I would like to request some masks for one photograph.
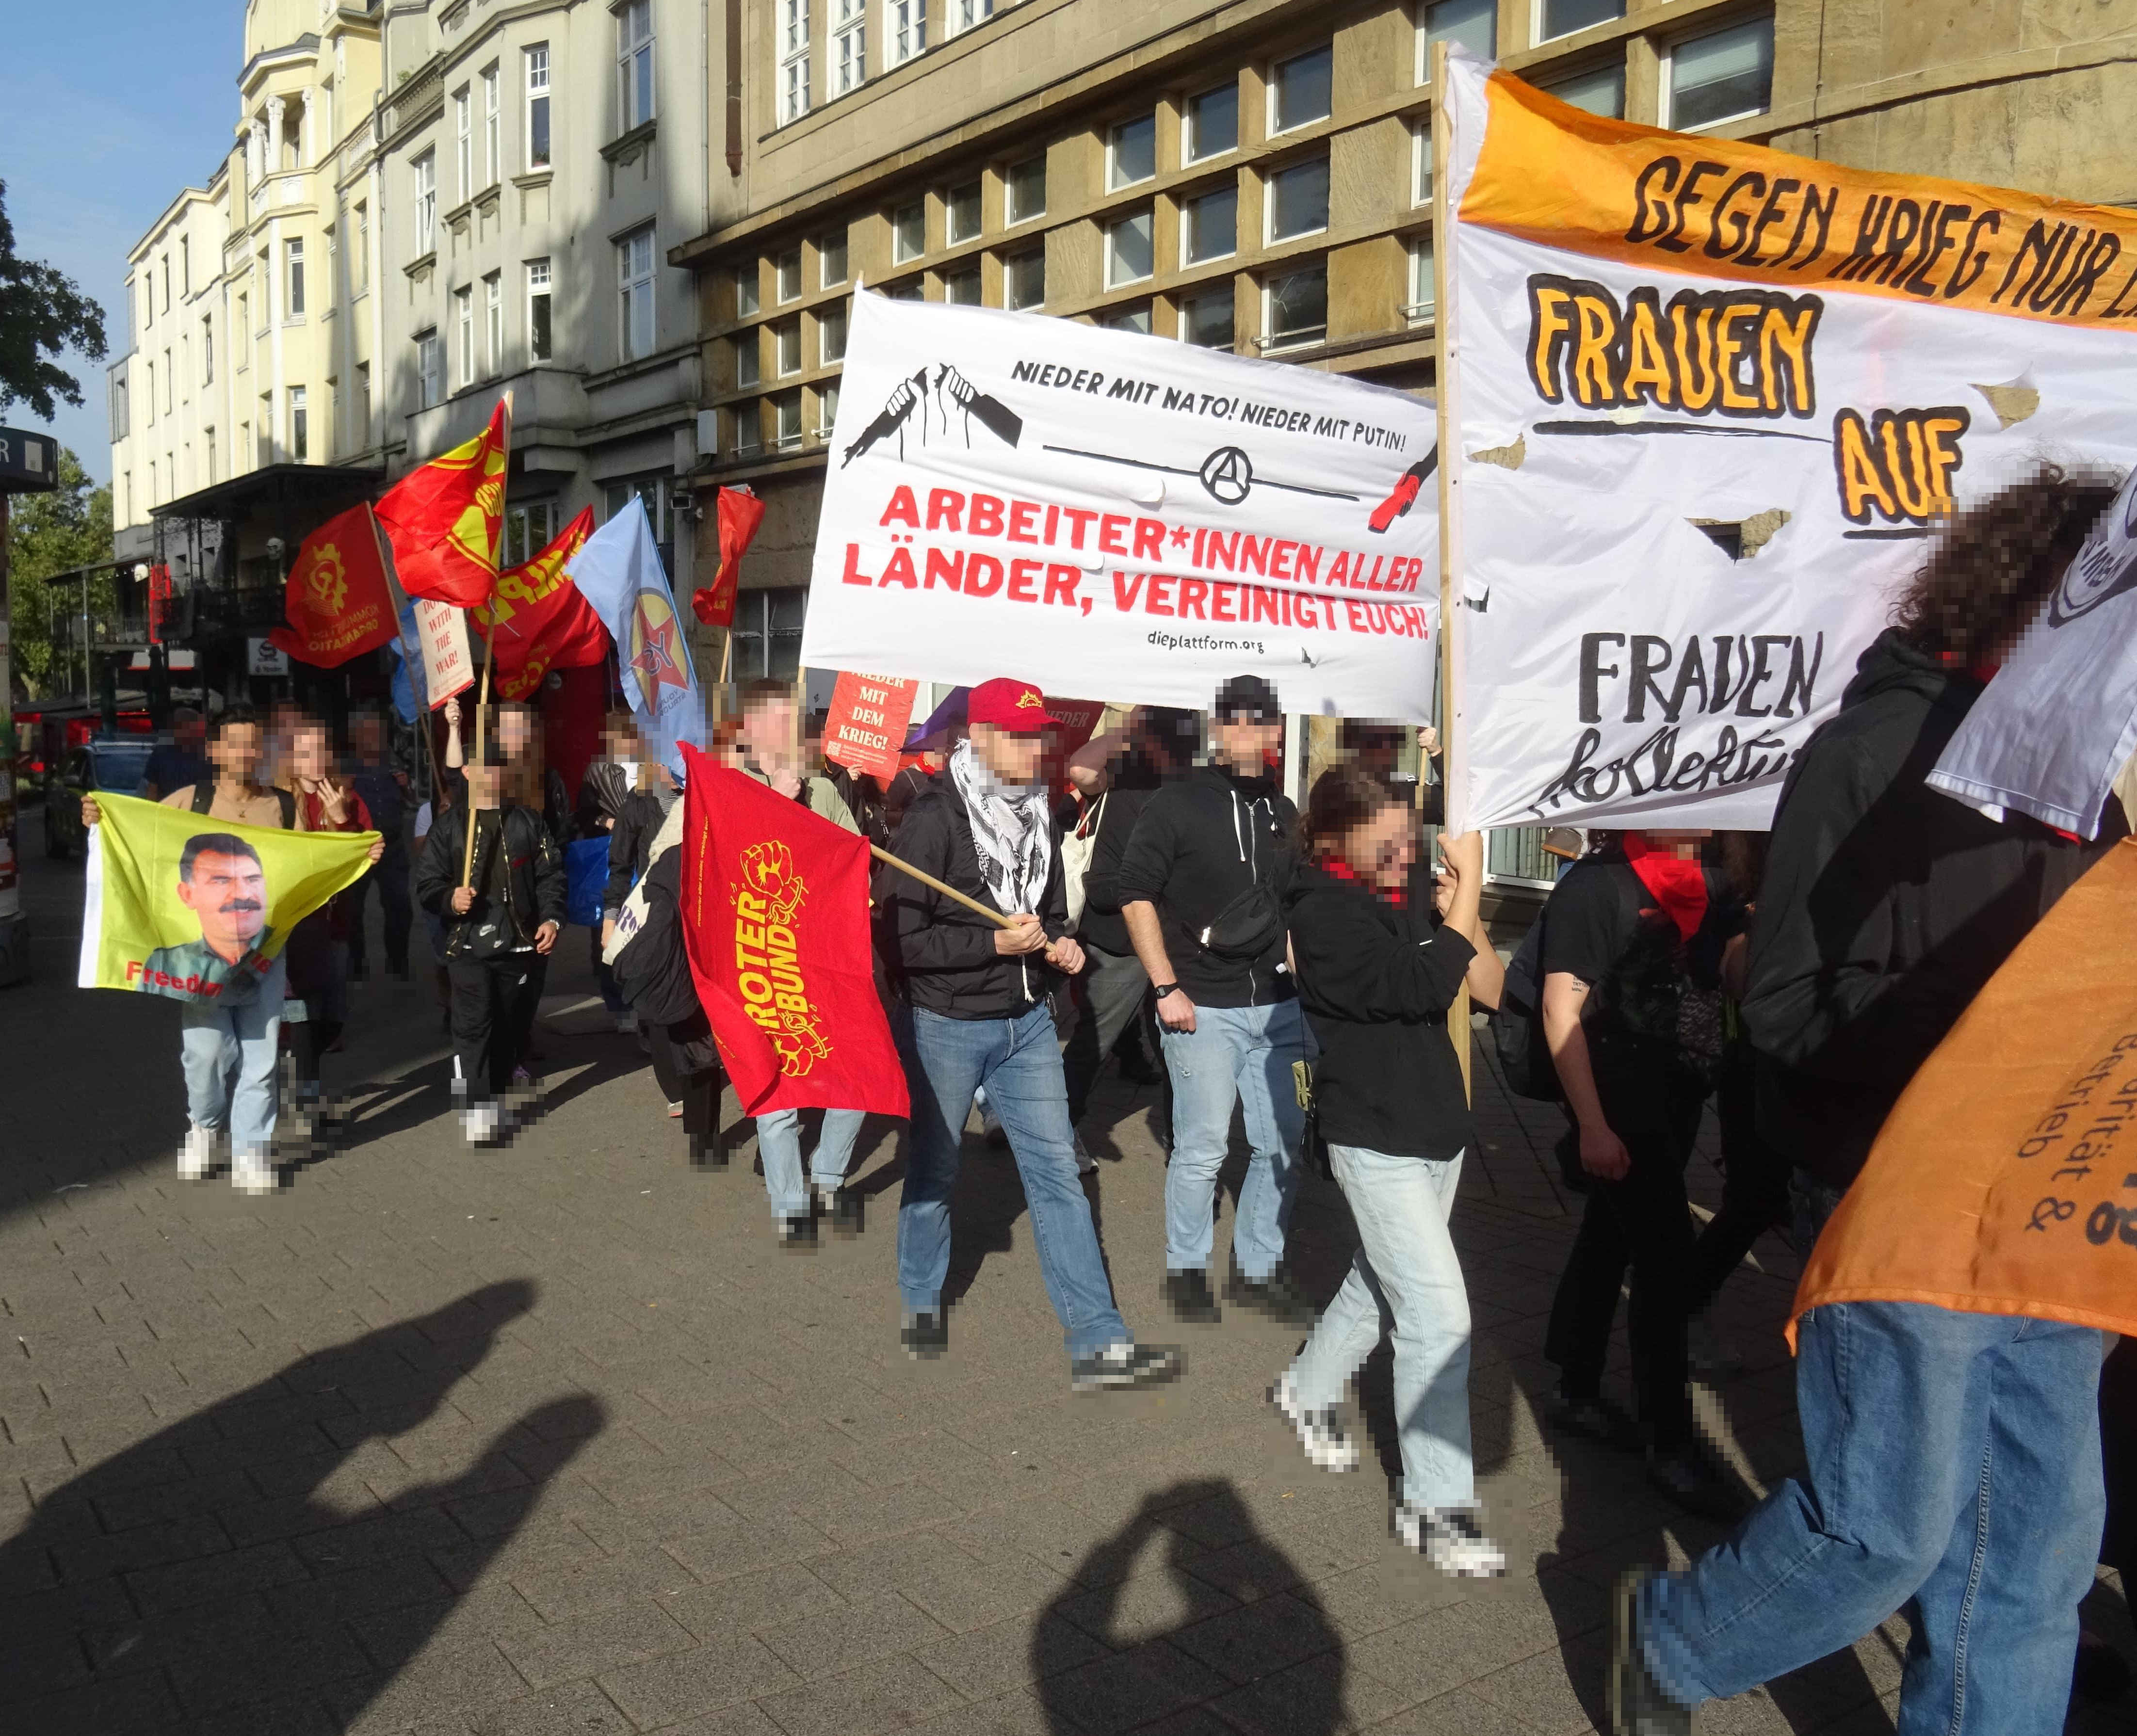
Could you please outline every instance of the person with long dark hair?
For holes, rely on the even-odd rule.
[[[1482,926],[1482,835],[1443,836],[1447,872],[1443,902],[1421,865],[1418,826],[1408,794],[1357,768],[1339,765],[1316,781],[1300,830],[1303,860],[1288,895],[1286,912],[1302,1003],[1320,1048],[1311,1087],[1317,1127],[1361,1240],[1343,1285],[1268,1397],[1294,1427],[1311,1461],[1332,1472],[1355,1470],[1360,1457],[1336,1410],[1344,1386],[1385,1335],[1393,1337],[1395,1397],[1403,1472],[1391,1518],[1396,1539],[1451,1575],[1492,1578],[1505,1572],[1505,1554],[1484,1532],[1475,1498],[1468,1386],[1472,1337],[1466,1285],[1448,1225],[1465,1155],[1477,1137],[1447,1019],[1465,985],[1482,1006],[1496,1005],[1504,973]]]

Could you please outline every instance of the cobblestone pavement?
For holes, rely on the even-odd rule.
[[[38,859],[32,828],[28,892],[40,931],[37,982],[0,994],[1,1300],[0,1732],[372,1736],[695,1736],[1154,1731],[1483,1736],[1589,1730],[1601,1717],[1608,1585],[1628,1562],[1679,1560],[1716,1534],[1651,1497],[1629,1460],[1541,1440],[1543,1315],[1573,1225],[1547,1151],[1553,1118],[1482,1083],[1483,1152],[1467,1166],[1456,1223],[1476,1315],[1474,1403],[1482,1489],[1515,1566],[1497,1584],[1452,1583],[1390,1549],[1385,1475],[1394,1467],[1385,1350],[1369,1367],[1362,1399],[1380,1461],[1346,1478],[1310,1471],[1262,1398],[1298,1335],[1245,1317],[1184,1330],[1159,1317],[1162,1173],[1143,1100],[1108,1078],[1095,1198],[1122,1308],[1142,1336],[1185,1342],[1185,1379],[1143,1394],[1072,1396],[1010,1164],[970,1138],[957,1215],[952,1356],[918,1366],[898,1353],[893,1257],[898,1145],[888,1127],[864,1140],[868,1232],[803,1257],[777,1251],[747,1142],[724,1174],[692,1173],[634,1041],[597,1028],[580,931],[567,932],[540,1036],[553,1087],[542,1119],[506,1150],[470,1153],[445,1116],[445,1050],[428,983],[363,987],[342,1067],[362,1112],[339,1148],[297,1160],[277,1198],[175,1181],[171,1159],[183,1115],[169,1006],[71,988],[80,871]],[[1721,1311],[1750,1367],[1701,1403],[1740,1470],[1770,1480],[1799,1452],[1779,1321],[1794,1268],[1770,1237],[1726,1291]],[[1889,1730],[1905,1631],[1898,1620],[1849,1652],[1709,1713],[1711,1732]],[[1341,1196],[1316,1179],[1302,1197],[1292,1242],[1308,1286],[1331,1294],[1351,1244]],[[2101,1590],[2102,1625],[2130,1641],[2118,1593]],[[2129,1705],[2072,1728],[2137,1729]]]

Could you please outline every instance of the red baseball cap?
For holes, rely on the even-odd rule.
[[[1044,698],[1034,685],[1014,679],[1000,677],[979,684],[971,688],[967,704],[967,723],[972,725],[986,724],[1015,734],[1036,734],[1061,721],[1048,713]]]

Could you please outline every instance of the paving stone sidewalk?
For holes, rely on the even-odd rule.
[[[1479,1076],[1483,1150],[1467,1165],[1456,1221],[1477,1325],[1473,1400],[1482,1491],[1515,1566],[1496,1584],[1449,1583],[1389,1546],[1386,1476],[1395,1467],[1385,1349],[1368,1367],[1362,1399],[1377,1456],[1351,1477],[1312,1472],[1262,1396],[1299,1335],[1240,1315],[1197,1330],[1160,1318],[1162,1173],[1147,1098],[1108,1076],[1094,1197],[1122,1311],[1142,1335],[1185,1345],[1185,1377],[1147,1393],[1073,1396],[1011,1164],[971,1135],[957,1211],[952,1355],[915,1365],[896,1345],[896,1131],[871,1124],[860,1165],[868,1231],[802,1257],[778,1251],[747,1140],[724,1174],[692,1172],[635,1041],[600,1028],[579,930],[559,950],[541,1036],[552,1087],[542,1117],[506,1149],[471,1153],[446,1116],[445,1043],[427,982],[362,987],[339,1077],[358,1083],[359,1117],[339,1146],[297,1160],[275,1199],[173,1178],[183,1108],[168,1006],[71,988],[80,870],[43,863],[31,839],[28,893],[40,932],[37,982],[0,996],[0,1734],[403,1736],[861,1736],[891,1729],[987,1733],[1463,1736],[1587,1731],[1601,1722],[1608,1586],[1627,1563],[1680,1561],[1716,1534],[1653,1498],[1628,1459],[1542,1441],[1544,1314],[1575,1221],[1549,1154],[1555,1120]],[[1795,1268],[1773,1237],[1731,1281],[1720,1311],[1749,1369],[1701,1398],[1703,1417],[1747,1476],[1783,1476],[1799,1454],[1779,1325]],[[1906,1629],[1897,1620],[1847,1653],[1709,1713],[1711,1732],[1889,1731]],[[1340,1194],[1310,1179],[1292,1237],[1308,1287],[1332,1294],[1354,1240]],[[2074,1731],[2137,1730],[2129,1703],[2072,1720]],[[2128,1617],[2111,1584],[2096,1595],[2104,1627],[2128,1646]],[[1719,1184],[1702,1155],[1695,1192],[1711,1205]]]

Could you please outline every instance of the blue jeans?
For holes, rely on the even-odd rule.
[[[1896,1301],[1821,1306],[1804,1317],[1799,1334],[1798,1406],[1809,1471],[1774,1491],[1728,1542],[1710,1550],[1687,1571],[1649,1580],[1640,1608],[1649,1666],[1667,1691],[1683,1704],[1736,1695],[1852,1644],[1909,1601],[1914,1629],[1905,1665],[1896,1736],[2057,1736],[2064,1727],[2081,1599],[2091,1585],[2105,1512],[2097,1399],[2103,1335],[2091,1328]]]
[[[285,961],[278,956],[268,975],[258,981],[251,999],[235,1004],[186,1002],[180,1008],[182,1059],[191,1122],[198,1126],[228,1130],[233,1151],[266,1155],[271,1147],[277,1117],[277,1059],[286,980]]]
[[[1331,1408],[1386,1331],[1393,1336],[1395,1400],[1406,1503],[1422,1508],[1467,1507],[1475,1504],[1468,1383],[1471,1358],[1470,1316],[1464,1280],[1447,1224],[1462,1170],[1462,1155],[1438,1161],[1331,1144],[1331,1161],[1361,1238],[1346,1278],[1290,1369],[1297,1403],[1309,1411]]]
[[[958,1171],[961,1140],[976,1090],[983,1085],[1006,1133],[1025,1190],[1042,1276],[1073,1359],[1084,1358],[1130,1338],[1113,1301],[1088,1199],[1079,1183],[1057,1034],[1049,1010],[1043,1003],[1015,1019],[957,1020],[918,1008],[912,1012],[912,1102],[908,1164],[901,1199],[898,1239],[899,1285],[908,1312],[937,1312],[952,1252],[951,1199]]]
[[[1306,1058],[1304,1019],[1295,999],[1266,1007],[1195,1008],[1196,1028],[1191,1033],[1165,1030],[1162,1046],[1173,1087],[1173,1142],[1166,1185],[1167,1271],[1206,1271],[1211,1261],[1216,1184],[1227,1154],[1233,1104],[1240,1102],[1252,1155],[1238,1204],[1232,1250],[1234,1270],[1255,1282],[1268,1280],[1282,1261],[1286,1229],[1299,1174],[1298,1149],[1303,1116],[1297,1099],[1292,1063]]]
[[[788,1109],[757,1116],[757,1132],[767,1191],[774,1219],[786,1220],[807,1215],[810,1199],[804,1182],[800,1111]],[[826,1109],[810,1168],[810,1179],[819,1188],[835,1190],[843,1184],[865,1115],[858,1110]]]

